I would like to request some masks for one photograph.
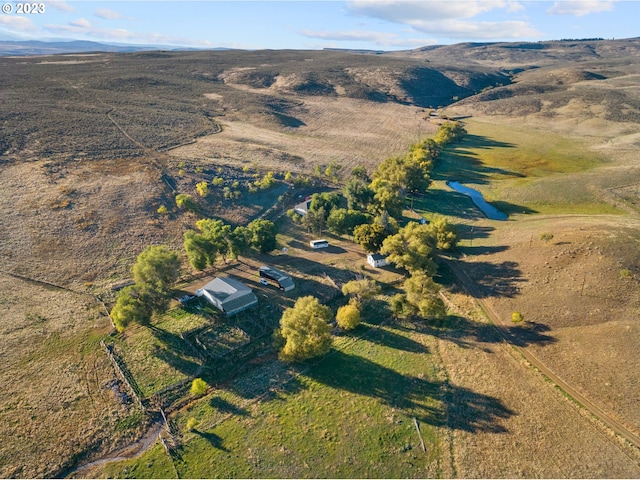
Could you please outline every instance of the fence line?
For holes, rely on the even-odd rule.
[[[130,391],[133,397],[141,408],[146,409],[140,397],[141,392],[133,377],[121,360],[117,356],[110,345],[108,345],[102,340],[99,342],[106,352],[116,371]]]

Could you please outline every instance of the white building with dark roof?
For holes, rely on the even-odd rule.
[[[196,296],[206,298],[210,303],[220,310],[228,315],[231,315],[256,305],[259,301],[251,288],[232,278],[228,277],[217,277],[202,288],[196,291]]]
[[[367,262],[372,266],[377,268],[380,267],[388,265],[388,263],[387,256],[379,253],[371,253],[367,255]]]

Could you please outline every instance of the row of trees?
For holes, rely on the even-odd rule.
[[[215,264],[218,258],[222,258],[225,263],[228,258],[234,259],[247,254],[252,247],[264,254],[276,248],[276,241],[277,227],[272,221],[260,219],[252,221],[247,227],[239,226],[233,228],[221,220],[203,219],[196,222],[197,231],[187,230],[184,234],[184,246],[190,265],[197,270],[202,270]]]

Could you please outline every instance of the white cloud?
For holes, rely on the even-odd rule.
[[[59,10],[66,12],[72,12],[75,10],[74,7],[66,3],[66,1],[62,0],[50,0],[46,2],[46,7],[52,7]]]
[[[82,28],[89,28],[91,27],[91,23],[87,20],[83,18],[82,18],[77,19],[77,20],[69,22],[69,25]]]
[[[23,32],[29,32],[37,30],[35,26],[29,18],[20,16],[12,16],[0,15],[0,24],[5,25],[12,29],[16,31]]]
[[[565,15],[582,16],[593,13],[596,13],[613,10],[614,6],[614,0],[567,0],[565,1],[556,1],[552,7],[547,10],[547,13],[553,15]]]
[[[405,47],[410,48],[420,46],[430,45],[436,43],[433,39],[415,38],[407,39],[399,37],[397,34],[391,33],[361,30],[333,31],[315,31],[305,30],[298,33],[306,37],[338,42],[347,41],[357,41],[370,42],[382,47]]]
[[[115,29],[103,29],[83,26],[82,23],[74,26],[73,22],[67,25],[48,24],[43,27],[46,31],[57,34],[72,34],[76,35],[80,34],[84,38],[89,38],[99,40],[111,41],[135,44],[140,44],[151,45],[158,44],[182,46],[207,47],[215,46],[210,41],[204,40],[197,40],[156,33],[140,33],[121,28]]]
[[[482,13],[497,9],[513,8],[514,2],[503,0],[471,0],[443,1],[425,0],[421,1],[409,0],[348,0],[347,7],[351,13],[380,19],[395,23],[407,24],[413,20],[433,21],[451,19],[472,18]]]
[[[99,8],[95,13],[96,16],[100,18],[110,20],[114,20],[123,18],[123,16],[118,12],[105,8]]]
[[[520,2],[511,0],[465,0],[447,1],[425,0],[421,1],[401,0],[351,0],[347,2],[347,7],[352,14],[376,18],[390,22],[409,26],[416,31],[445,38],[469,40],[478,38],[483,40],[501,38],[508,39],[529,38],[538,36],[542,34],[525,21],[521,20],[489,21],[475,21],[474,17],[497,9],[512,13],[520,12],[525,8]]]
[[[423,22],[417,21],[413,23],[414,29],[430,34],[453,39],[480,39],[484,40],[507,39],[529,38],[541,35],[541,33],[523,21],[511,21],[493,22],[477,21],[479,22],[456,20],[455,19],[436,22]]]

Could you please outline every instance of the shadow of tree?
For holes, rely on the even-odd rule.
[[[210,401],[210,406],[221,412],[241,416],[247,416],[248,412],[244,409],[237,406],[219,397],[213,397]]]
[[[519,289],[518,285],[527,281],[522,275],[521,271],[518,267],[518,263],[510,261],[504,261],[499,263],[483,262],[466,262],[459,260],[450,260],[456,267],[465,272],[474,283],[473,291],[468,293],[477,298],[498,297],[496,296],[511,298],[517,294]]]
[[[520,347],[527,347],[531,345],[549,345],[557,342],[556,338],[547,334],[551,329],[547,325],[536,323],[527,322],[523,324],[516,324],[500,327],[487,323],[474,322],[464,317],[451,315],[437,322],[427,322],[419,325],[413,324],[411,328],[426,334],[450,341],[463,348],[476,348],[476,343],[491,344],[498,344],[506,340],[509,344]],[[396,328],[407,329],[407,326],[399,325]]]
[[[449,180],[453,179],[466,183],[487,184],[492,176],[494,179],[496,175],[519,178],[524,177],[522,174],[496,167],[487,166],[478,158],[478,154],[469,149],[515,148],[514,144],[494,140],[484,136],[468,134],[455,148],[443,151],[432,176],[433,180]]]
[[[218,435],[212,432],[206,432],[200,431],[196,429],[191,430],[197,435],[209,442],[210,445],[215,448],[226,452],[230,452],[227,448],[223,446],[223,439]]]
[[[177,335],[152,325],[148,325],[150,330],[160,344],[153,345],[153,355],[166,363],[178,371],[189,376],[194,374],[200,366],[199,360],[187,350],[185,341]]]
[[[436,426],[449,425],[453,428],[470,432],[488,431],[493,432],[507,432],[506,428],[500,424],[498,420],[511,417],[515,413],[506,407],[499,399],[478,393],[462,387],[405,375],[362,357],[334,350],[321,361],[314,365],[306,372],[307,376],[327,386],[378,399],[395,408],[400,408],[421,422]],[[447,392],[445,401],[450,404],[445,407],[433,400],[441,397],[443,388]]]

